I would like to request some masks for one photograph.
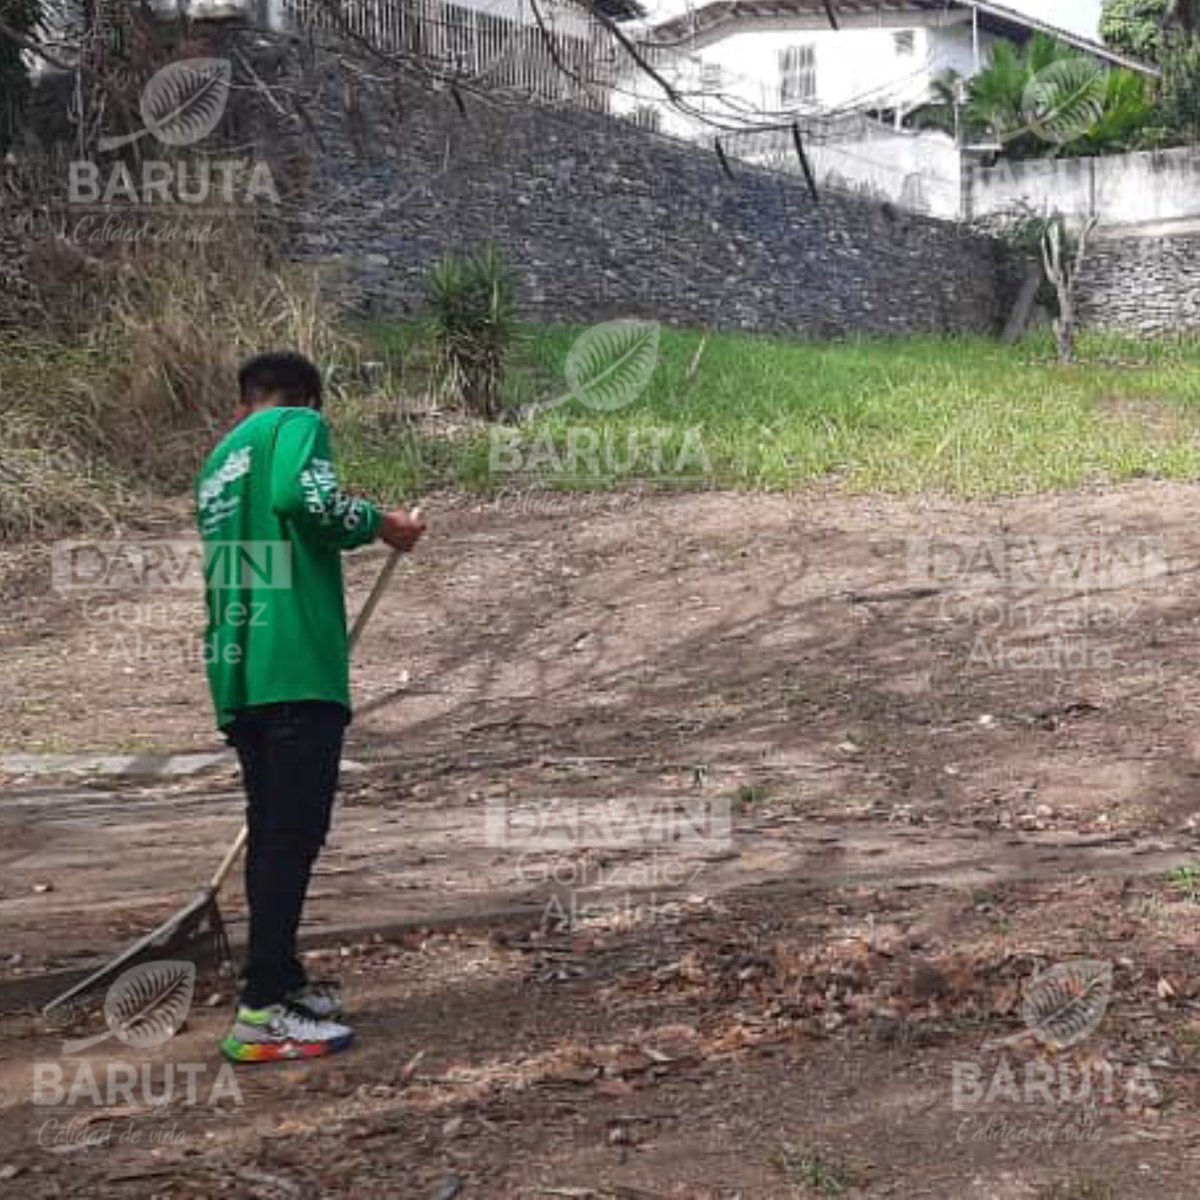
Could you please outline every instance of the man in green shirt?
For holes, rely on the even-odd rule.
[[[333,987],[308,981],[296,953],[296,936],[311,871],[328,832],[345,726],[350,719],[348,646],[341,553],[380,538],[395,549],[411,550],[425,526],[402,509],[386,513],[339,490],[322,404],[319,369],[297,353],[271,353],[253,358],[240,368],[237,425],[208,456],[195,485],[198,521],[204,548],[208,620],[204,655],[218,725],[238,752],[247,799],[246,893],[250,916],[248,953],[236,1020],[221,1049],[236,1062],[319,1056],[348,1046],[352,1038]]]

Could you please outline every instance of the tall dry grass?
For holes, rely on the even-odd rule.
[[[98,259],[67,243],[47,242],[30,256],[41,326],[0,336],[0,540],[119,523],[138,499],[187,487],[205,452],[226,424],[235,398],[237,362],[267,348],[294,348],[326,365],[353,357],[354,345],[335,327],[336,314],[323,295],[316,274],[280,263],[253,230],[230,224],[221,240],[187,246],[147,244],[121,248]]]

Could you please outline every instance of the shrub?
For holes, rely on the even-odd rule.
[[[501,414],[501,390],[505,369],[516,340],[515,301],[515,278],[495,247],[488,246],[467,255],[449,255],[429,270],[426,282],[430,326],[437,349],[437,374],[444,399],[493,421]]]

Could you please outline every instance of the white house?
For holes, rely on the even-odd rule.
[[[867,194],[913,210],[953,219],[963,216],[970,165],[952,136],[934,131],[919,132],[903,127],[907,117],[934,98],[933,84],[948,70],[968,79],[989,65],[998,39],[1023,44],[1040,32],[1050,35],[1105,64],[1155,75],[1156,71],[1077,34],[986,0],[711,0],[683,13],[646,21],[638,37],[658,79],[625,60],[614,87],[613,110],[659,132],[719,146],[728,157],[789,170],[800,170],[792,126],[801,133],[808,164],[819,184]]]
[[[636,69],[628,70],[618,86],[617,110],[636,113],[644,123],[685,136],[714,121],[729,128],[817,115],[874,114],[902,126],[905,116],[931,100],[933,81],[949,70],[969,79],[989,64],[994,43],[1000,38],[1020,44],[1043,31],[1104,63],[1154,74],[1154,69],[1053,24],[983,0],[710,0],[676,16],[647,24],[639,35],[662,78],[676,91],[677,103]]]
[[[186,14],[195,21],[233,21],[281,31],[307,31],[364,40],[383,50],[421,58],[438,78],[489,86],[537,100],[612,111],[658,131],[711,145],[715,137],[727,157],[794,171],[801,170],[792,127],[798,127],[811,173],[823,186],[856,191],[917,211],[954,219],[971,214],[978,202],[1000,203],[994,186],[969,188],[979,176],[951,136],[903,128],[905,117],[930,100],[933,82],[948,69],[968,78],[987,65],[998,38],[1020,43],[1044,31],[1104,63],[1155,73],[1082,36],[985,0],[701,0],[684,12],[643,15],[648,5],[690,3],[694,0],[146,0],[164,18]],[[64,33],[87,26],[85,0],[48,0]],[[614,36],[608,21],[621,21],[622,33]]]

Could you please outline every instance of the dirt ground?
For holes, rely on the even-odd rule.
[[[191,894],[237,831],[240,804],[233,765],[219,759],[186,776],[164,775],[177,754],[216,751],[196,644],[198,600],[189,592],[54,593],[45,547],[0,559],[0,929],[0,1195],[507,1198],[1037,1197],[1190,1197],[1200,1162],[1200,980],[1194,971],[1200,898],[1196,795],[1197,487],[1148,485],[990,503],[868,497],[684,495],[432,500],[428,541],[405,567],[359,649],[342,806],[310,900],[314,969],[343,977],[361,1046],[328,1063],[238,1071],[238,1096],[189,1098],[169,1078],[188,1063],[214,1079],[230,984],[201,979],[186,1027],[151,1053],[109,1042],[64,1057],[63,1035],[28,1007],[43,978],[114,951]],[[1039,972],[1078,962],[1106,964],[1095,1031],[1065,1045],[1035,1035]],[[113,1062],[142,1064],[168,1101],[155,1107],[145,1087],[111,1105],[80,1094],[64,1109],[35,1104],[39,1068],[105,1072]],[[652,813],[731,813],[729,834],[677,842],[678,824],[615,840],[610,818],[633,800]],[[526,830],[547,810],[575,822],[565,843],[499,841],[495,816]],[[364,596],[383,555],[367,550],[349,560],[352,607]],[[100,1006],[74,1013],[71,1037],[105,1029]],[[128,756],[123,775],[96,768],[96,756]],[[242,907],[236,884],[224,904],[238,936]]]

